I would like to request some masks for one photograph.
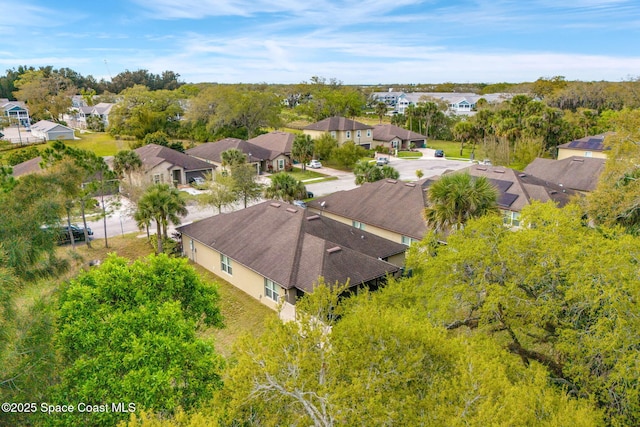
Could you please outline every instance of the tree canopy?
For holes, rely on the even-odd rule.
[[[60,317],[58,339],[62,361],[61,382],[55,389],[53,398],[57,404],[84,403],[133,402],[138,410],[143,408],[168,414],[180,407],[188,410],[209,399],[213,391],[222,386],[220,378],[222,360],[214,353],[213,344],[195,336],[199,325],[222,326],[222,318],[219,310],[217,288],[202,281],[184,259],[169,258],[165,255],[153,256],[133,262],[112,255],[101,266],[79,276],[63,288],[60,298]],[[101,413],[84,413],[56,414],[55,421],[61,425],[113,425],[118,420],[126,419],[129,414],[110,411]]]

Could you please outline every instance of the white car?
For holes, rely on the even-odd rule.
[[[321,162],[318,160],[311,160],[309,164],[307,166],[310,168],[321,168],[322,166]]]

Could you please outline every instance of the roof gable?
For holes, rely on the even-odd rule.
[[[604,169],[605,163],[604,159],[580,157],[581,156],[572,156],[561,160],[557,160],[538,158],[536,159],[526,167],[524,172],[551,183],[571,189],[579,191],[593,191],[596,187],[600,176]]]
[[[267,201],[242,210],[212,217],[178,228],[179,231],[224,254],[239,263],[286,288],[294,287],[309,292],[320,275],[330,283],[337,281],[343,283],[350,277],[352,286],[361,283],[363,277],[369,277],[372,273],[380,275],[366,279],[382,276],[387,272],[397,271],[397,267],[378,259],[388,253],[399,253],[405,250],[404,246],[361,231],[356,235],[346,235],[345,230],[350,227],[328,218],[309,214],[306,210],[281,202]],[[363,239],[369,243],[368,253],[359,252]],[[340,251],[326,251],[338,246]],[[340,236],[339,242],[333,242],[335,236]],[[333,256],[338,252],[344,252],[337,256]]]
[[[221,153],[230,149],[236,149],[242,151],[248,158],[250,153],[251,159],[247,158],[249,162],[271,159],[271,152],[266,149],[242,139],[234,138],[225,138],[216,142],[208,142],[193,148],[186,151],[186,154],[217,163],[222,163]]]
[[[404,141],[407,140],[426,140],[427,137],[418,133],[389,124],[378,124],[373,129],[373,139],[380,141],[391,141],[396,138],[398,138]]]
[[[173,167],[177,166],[182,168],[186,171],[214,169],[215,165],[210,164],[204,161],[172,149],[168,147],[162,146],[155,144],[149,144],[134,150],[139,156],[145,169],[153,168],[163,162],[167,162]]]
[[[425,206],[424,191],[432,181],[426,179],[413,183],[405,183],[400,181],[387,179],[371,183],[366,183],[352,190],[346,191],[340,191],[324,197],[319,198],[309,203],[309,206],[329,212],[342,217],[358,221],[416,239],[421,239],[426,232],[427,228],[422,215]],[[320,204],[324,202],[324,207]]]

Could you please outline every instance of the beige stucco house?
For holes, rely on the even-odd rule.
[[[177,228],[182,235],[183,252],[190,260],[201,265],[274,310],[280,302],[294,306],[300,296],[311,292],[321,276],[329,284],[349,282],[353,291],[362,286],[375,288],[384,282],[387,275],[399,273],[406,246],[394,243],[301,208],[274,200],[261,203],[242,210],[215,216]]]
[[[557,160],[562,160],[574,156],[581,156],[581,157],[606,159],[609,148],[605,146],[604,142],[606,137],[612,135],[612,133],[607,133],[581,138],[558,146],[558,155]]]
[[[352,141],[356,144],[368,149],[373,147],[373,127],[347,118],[337,117],[331,117],[309,125],[303,128],[303,133],[310,136],[313,139],[319,139],[324,133],[329,133],[333,138],[337,140],[339,145],[343,144],[347,141]]]
[[[182,185],[190,183],[195,177],[204,177],[205,174],[214,172],[216,166],[167,147],[154,144],[149,144],[134,150],[142,161],[142,167],[131,174],[132,183],[138,186],[144,186],[152,184],[163,183],[178,185]]]
[[[413,147],[426,147],[427,136],[389,124],[379,124],[374,127],[373,132],[374,147],[380,145],[393,150],[408,150]]]
[[[294,135],[282,132],[272,132],[252,139],[248,141],[236,138],[227,138],[214,142],[208,142],[197,146],[186,151],[187,154],[220,167],[223,167],[221,154],[225,151],[231,149],[236,149],[244,153],[247,162],[255,167],[258,174],[265,172],[279,172],[291,166],[291,162],[290,153]]]
[[[362,185],[352,190],[337,192],[314,200],[308,203],[310,210],[349,225],[356,229],[363,230],[397,243],[408,245],[423,238],[428,230],[423,214],[427,203],[427,193],[429,186],[438,178],[428,178],[414,182],[404,182],[388,179]],[[520,223],[520,211],[533,200],[545,202],[550,200],[560,206],[565,205],[576,192],[572,190],[508,168],[479,165],[475,165],[450,173],[468,173],[473,176],[486,176],[499,193],[497,204],[502,213],[505,226],[518,227]]]

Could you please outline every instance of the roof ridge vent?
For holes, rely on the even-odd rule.
[[[584,161],[584,159],[582,158],[575,158],[575,156],[572,160],[572,161],[576,162],[580,162],[583,163]]]
[[[497,170],[499,169],[495,170],[494,169],[494,173],[504,174],[505,172],[505,170]]]
[[[272,203],[270,203],[271,208],[272,207],[278,208],[282,205],[280,203],[274,202]]]
[[[477,168],[476,166],[476,170],[485,171],[487,170],[487,167],[482,167],[478,166]]]
[[[286,211],[292,213],[296,213],[297,211],[296,209],[292,208],[286,208]]]
[[[414,183],[405,183],[405,186],[411,187],[415,187],[417,185]]]
[[[522,173],[518,175],[520,178],[523,178],[527,176],[525,173]]]
[[[318,215],[311,215],[313,216],[308,216],[306,219],[309,221],[315,220],[320,218],[320,216]]]
[[[397,180],[391,179],[387,179],[386,182],[394,184],[398,183],[397,182]]]
[[[339,246],[337,246],[327,249],[327,253],[329,253],[329,254],[341,251],[343,249]]]

